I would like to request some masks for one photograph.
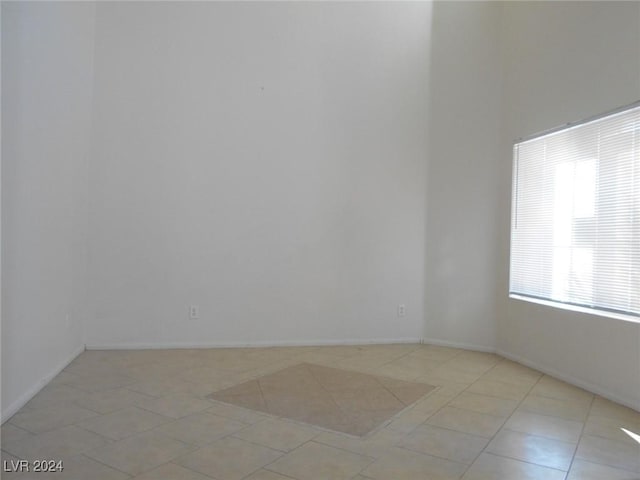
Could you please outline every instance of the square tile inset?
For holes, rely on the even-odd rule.
[[[302,363],[211,394],[209,398],[226,403],[239,406],[357,436],[363,436],[436,388],[430,385],[400,380],[306,363]]]

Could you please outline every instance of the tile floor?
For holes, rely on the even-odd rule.
[[[413,382],[308,363],[300,363],[220,391],[215,392],[207,398],[230,404],[309,424],[315,426],[356,436],[362,436],[369,433],[437,388],[421,382]],[[264,431],[267,437],[271,431]]]
[[[117,351],[85,351],[1,428],[3,468],[21,460],[52,459],[63,460],[63,473],[2,473],[2,478],[78,480],[134,479],[139,480],[314,480],[318,479],[397,480],[409,479],[518,480],[635,480],[640,479],[640,445],[620,430],[621,426],[640,434],[640,413],[495,355],[427,345],[375,345],[355,346],[231,349]],[[303,363],[354,371],[438,387],[362,438],[217,401],[209,395]]]

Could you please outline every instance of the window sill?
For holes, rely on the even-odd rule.
[[[625,321],[640,324],[640,317],[638,317],[621,313],[612,312],[567,304],[553,301],[534,298],[516,294],[509,294],[510,298],[538,304],[565,310],[593,315]]]

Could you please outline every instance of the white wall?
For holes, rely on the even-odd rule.
[[[427,199],[428,213],[426,251],[426,314],[425,337],[427,341],[490,350],[495,347],[496,288],[499,200],[498,181],[501,109],[502,73],[500,37],[501,4],[493,2],[436,2],[434,6],[431,47],[429,119],[430,126]]]
[[[425,3],[188,3],[2,4],[2,232],[2,408],[3,420],[87,342],[90,346],[147,346],[372,341],[426,338],[431,341],[499,350],[503,353],[637,407],[640,403],[640,325],[562,311],[507,299],[511,143],[515,138],[636,100],[640,97],[640,6],[636,3],[435,3]],[[187,320],[187,304],[200,305],[200,320]],[[94,28],[96,52],[93,115],[91,111]],[[397,304],[407,304],[407,316],[397,318]],[[86,155],[92,140],[92,161],[87,174]]]
[[[636,2],[621,3],[607,2],[529,2],[505,3],[504,40],[505,49],[504,134],[501,168],[496,173],[502,181],[500,238],[501,244],[499,288],[501,292],[508,292],[509,215],[511,172],[511,145],[514,140],[567,122],[579,120],[640,99],[640,4]],[[505,293],[502,297],[497,340],[499,350],[507,355],[640,409],[640,324],[566,311],[516,300],[508,300]]]
[[[2,359],[2,419],[6,419],[83,348],[82,321],[86,314],[85,305],[86,261],[87,157],[90,134],[94,19],[95,9],[92,4],[16,3],[2,2]]]
[[[97,6],[95,107],[90,219],[91,315],[86,337],[89,346],[262,344],[267,343],[378,341],[421,338],[423,325],[427,104],[430,9],[429,3],[102,3]],[[187,320],[187,305],[200,305],[200,320]],[[406,317],[397,318],[397,305],[406,304]]]

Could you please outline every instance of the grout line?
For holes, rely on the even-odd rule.
[[[307,367],[307,363],[304,368],[309,372],[321,389],[325,391],[333,404],[334,404],[341,413],[352,420],[352,417],[338,404],[330,391],[326,389],[326,388],[319,380],[312,370]],[[350,371],[358,374],[362,374],[362,372],[358,372]],[[332,367],[323,367],[326,368],[334,368]],[[342,371],[347,371],[346,369]]]
[[[111,465],[105,463],[90,456],[85,453],[89,453],[88,452],[84,452],[80,454],[80,455],[84,456],[90,460],[97,463],[119,472],[120,472],[128,476],[130,477],[128,478],[133,478],[133,475],[118,468]]]
[[[495,434],[491,436],[489,440],[485,446],[469,465],[467,469],[465,470],[465,474],[477,460],[486,450],[487,448],[502,429],[504,426],[513,415],[524,400],[529,394],[535,386],[539,382],[543,375],[540,375],[537,381],[531,386],[527,392],[523,397],[518,403],[514,410],[505,419]],[[452,398],[445,406],[446,407],[454,400],[463,393],[467,392],[468,389],[478,381],[480,381],[484,375],[488,374],[488,373],[496,368],[502,362],[498,362],[491,368],[486,372],[477,380],[471,384],[465,389]],[[485,452],[488,454],[490,452]]]
[[[543,465],[529,461],[504,455],[502,455],[490,452],[482,452],[488,455],[496,456],[494,457],[504,458],[524,463],[535,466],[541,468],[555,470],[564,473],[566,478],[569,470],[564,470],[559,468]]]
[[[567,472],[567,477],[571,469],[576,458],[577,451],[582,439],[587,422],[592,408],[595,401],[595,395],[593,395],[584,421],[582,422],[582,426],[578,440],[576,443],[572,457]]]
[[[251,381],[255,381],[258,386],[258,387],[262,401],[265,406],[266,410],[270,412],[270,408],[261,386],[260,382],[260,378],[264,378],[265,375],[261,376],[263,377],[258,377]]]
[[[179,467],[189,471],[191,471],[199,475],[201,475],[212,480],[216,480],[215,478],[208,475],[202,472],[193,469],[187,466],[177,463],[174,462],[183,456],[177,457],[159,466],[145,472],[142,474],[146,474],[152,471],[157,468],[159,468],[166,465],[172,464]],[[188,453],[184,456],[189,455]]]

